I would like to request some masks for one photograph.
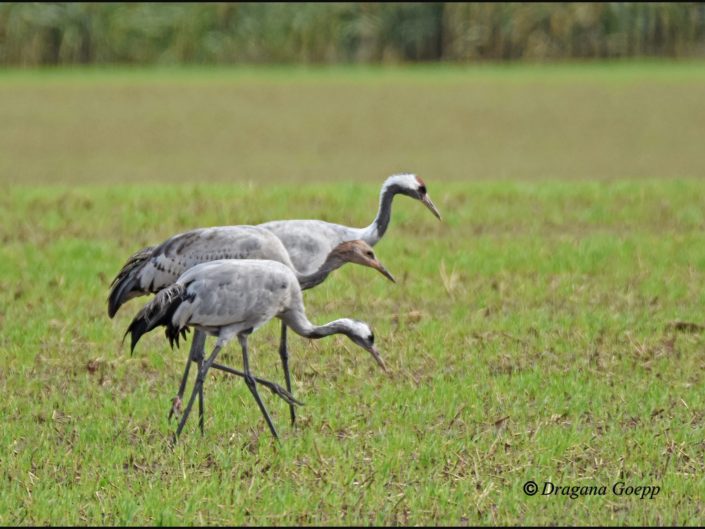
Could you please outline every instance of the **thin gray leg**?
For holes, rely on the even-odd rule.
[[[204,403],[203,384],[201,384],[199,390],[199,425],[202,437],[204,435]],[[199,360],[199,373],[201,369],[202,371],[204,361],[202,356]]]
[[[241,335],[237,335],[242,348],[243,358],[243,364],[245,375],[245,380],[247,385],[255,399],[268,425],[271,432],[275,439],[279,440],[278,434],[266,409],[256,389],[256,382],[253,376],[251,375],[249,367],[247,341],[247,335]]]
[[[181,381],[177,396],[172,399],[172,406],[168,416],[168,420],[178,413],[182,404],[182,400],[189,374],[191,362],[202,363],[204,356],[204,347],[206,338],[206,334],[200,330],[195,330],[185,369]]]
[[[187,420],[194,402],[196,395],[201,393],[205,377],[221,348],[217,344],[212,353],[199,370],[199,372],[193,389],[188,403],[174,436],[174,442],[178,438]]]
[[[287,392],[293,396],[288,362],[289,356],[287,345],[287,325],[283,320],[281,323],[281,334],[279,352],[284,372]],[[292,426],[295,425],[296,415],[294,406],[291,402],[289,405],[291,422]]]
[[[266,387],[274,394],[279,396],[289,404],[303,405],[303,403],[294,398],[291,394],[278,384],[269,381],[256,376],[253,377],[257,383]],[[211,368],[216,369],[244,378],[246,377],[244,372],[214,362]]]

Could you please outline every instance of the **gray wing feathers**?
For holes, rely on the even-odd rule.
[[[157,292],[176,281],[183,272],[198,264],[220,259],[265,259],[280,262],[293,269],[293,265],[281,241],[271,232],[255,226],[234,226],[197,229],[174,236],[158,246],[144,249],[131,257],[113,282],[114,286],[109,297],[109,314],[111,318],[123,303],[134,297]]]
[[[151,258],[154,247],[147,247],[140,250],[131,256],[111,283],[111,289],[108,300],[108,314],[111,319],[123,303],[134,296],[130,296],[131,292],[139,282],[139,271],[144,266],[145,262]]]
[[[265,230],[252,227],[241,226],[237,227],[223,227],[199,229],[175,236],[156,249],[148,267],[145,267],[141,283],[142,288],[154,291],[174,282],[185,271],[198,264],[220,259],[271,259],[293,267],[285,249],[277,238]]]
[[[178,345],[179,332],[186,332],[181,326],[176,326],[172,325],[172,316],[183,301],[188,299],[187,289],[185,285],[178,283],[161,291],[146,305],[137,313],[124,335],[131,334],[131,350],[133,351],[141,336],[160,325],[165,325],[167,329],[166,333],[173,348],[174,341]]]

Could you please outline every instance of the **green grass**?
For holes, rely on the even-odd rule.
[[[702,155],[705,77],[702,63],[633,63],[597,65],[313,69],[7,70],[0,73],[0,300],[0,524],[502,524],[697,524],[705,517],[704,273],[705,159]],[[121,336],[145,298],[131,301],[110,321],[106,304],[109,283],[131,252],[196,226],[254,223],[280,218],[318,218],[362,227],[372,221],[382,179],[398,170],[415,171],[425,179],[444,222],[407,197],[396,199],[390,231],[374,250],[397,279],[396,286],[370,270],[348,265],[304,297],[310,318],[319,324],[344,315],[369,321],[392,374],[385,377],[369,354],[342,338],[313,341],[291,336],[294,393],[304,401],[296,430],[289,425],[287,405],[267,392],[262,394],[283,439],[275,445],[244,383],[213,372],[206,381],[207,433],[201,438],[193,419],[173,452],[166,444],[175,426],[165,419],[188,353],[185,347],[171,352],[161,331],[145,336],[132,357]],[[662,487],[657,498],[526,496],[521,489],[527,480],[564,486],[652,485]],[[279,325],[269,324],[250,338],[252,367],[259,376],[284,383],[277,351]],[[221,355],[224,362],[239,368],[242,356],[234,343]]]
[[[318,217],[360,226],[370,222],[379,186],[375,184],[270,187],[245,185],[17,187],[1,197],[0,301],[2,485],[0,523],[7,524],[285,524],[509,524],[524,523],[695,524],[704,516],[705,400],[702,328],[675,330],[675,320],[703,324],[705,191],[699,182],[688,180],[597,183],[441,183],[428,180],[429,190],[445,218],[441,223],[409,198],[397,198],[390,233],[375,250],[399,281],[395,286],[369,270],[348,265],[305,297],[309,314],[316,323],[347,315],[370,321],[392,374],[385,376],[366,352],[339,338],[317,341],[291,338],[296,395],[304,400],[298,428],[289,427],[287,405],[267,392],[264,397],[283,438],[276,446],[244,384],[215,372],[208,376],[206,435],[201,437],[192,419],[174,452],[165,447],[173,426],[165,418],[185,360],[186,348],[171,352],[161,331],[146,336],[132,357],[119,340],[142,300],[131,301],[112,322],[107,318],[105,300],[109,281],[131,251],[193,226],[262,221],[282,217]],[[654,500],[614,497],[526,497],[521,488],[528,479],[563,485],[657,485],[662,490]],[[271,324],[252,336],[252,363],[258,375],[283,382],[276,348],[278,326]],[[240,352],[234,344],[223,358],[239,367]]]

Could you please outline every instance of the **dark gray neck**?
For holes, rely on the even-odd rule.
[[[337,320],[321,326],[315,327],[309,332],[308,337],[314,339],[322,338],[334,334],[348,334],[348,326],[345,324],[345,320]]]
[[[319,339],[334,334],[343,334],[348,335],[350,329],[348,320],[342,319],[335,320],[327,324],[320,326],[316,326],[311,323],[303,312],[291,311],[280,317],[292,330],[301,336],[312,339]]]
[[[391,184],[383,187],[380,196],[380,202],[378,212],[372,224],[365,229],[362,239],[371,246],[374,246],[384,235],[389,225],[391,219],[392,203],[395,195],[402,192],[403,188],[399,185]]]
[[[334,255],[329,255],[325,262],[321,266],[319,269],[312,273],[307,275],[301,275],[297,274],[297,277],[301,290],[306,290],[315,287],[324,281],[331,272],[341,267],[344,263],[340,258]]]

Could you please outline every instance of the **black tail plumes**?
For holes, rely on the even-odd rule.
[[[186,285],[177,283],[162,290],[146,305],[140,311],[132,321],[125,334],[131,334],[131,352],[135,347],[142,335],[161,325],[166,326],[166,334],[172,348],[175,342],[178,348],[179,334],[184,338],[188,328],[179,329],[172,324],[172,316],[181,303],[186,299]]]
[[[128,300],[134,288],[139,286],[139,281],[138,272],[142,267],[152,256],[155,247],[148,247],[139,251],[130,257],[111,284],[111,289],[108,300],[108,315],[112,319],[122,304]]]

